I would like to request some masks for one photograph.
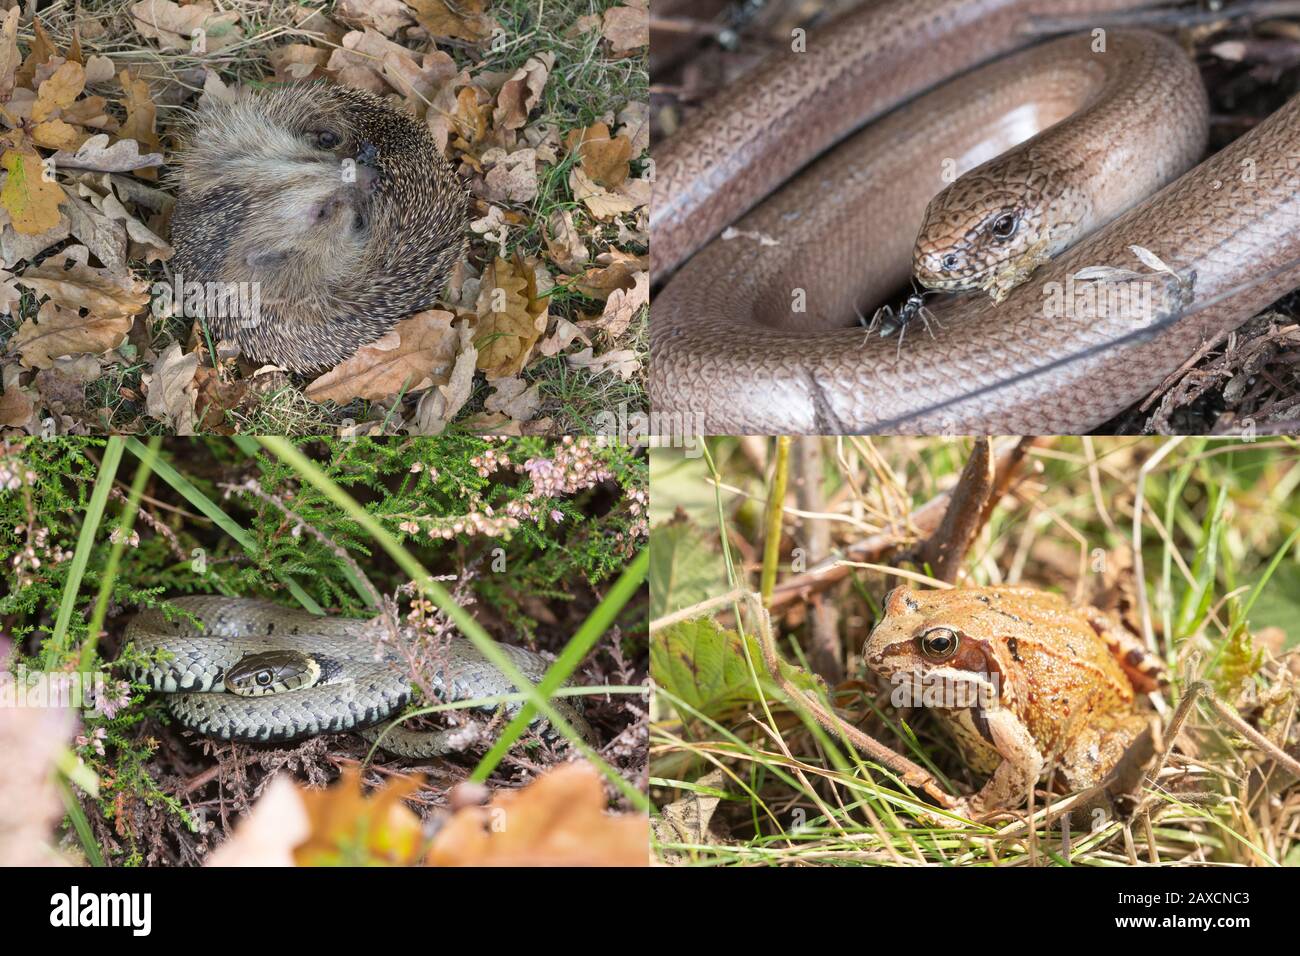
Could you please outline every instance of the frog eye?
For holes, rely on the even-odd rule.
[[[946,660],[954,655],[957,649],[959,641],[959,635],[954,630],[944,627],[936,627],[922,633],[919,638],[921,650],[926,657],[936,661]]]

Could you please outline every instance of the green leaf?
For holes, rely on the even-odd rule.
[[[759,687],[754,682],[739,633],[721,627],[711,619],[701,618],[671,625],[651,634],[651,674],[657,683],[688,706],[709,717],[759,700]],[[752,635],[745,635],[750,657],[754,662],[763,694],[780,698],[784,696],[764,668],[759,644]],[[782,661],[782,672],[796,687],[821,694],[823,689],[819,678],[801,668]]]
[[[651,619],[697,604],[727,590],[724,565],[706,538],[693,523],[682,516],[654,527],[650,534],[651,565],[650,569]]]

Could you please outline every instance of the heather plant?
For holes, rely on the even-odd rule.
[[[0,661],[10,671],[98,673],[107,676],[63,757],[68,824],[92,863],[102,851],[120,863],[195,860],[212,825],[185,812],[174,788],[159,784],[172,758],[142,722],[164,711],[115,669],[125,615],[191,592],[266,597],[353,616],[375,614],[369,585],[409,606],[405,619],[438,636],[448,624],[428,599],[412,594],[410,579],[369,531],[287,458],[246,439],[177,439],[148,446],[136,441],[55,438],[0,442]],[[347,493],[465,606],[499,635],[556,652],[646,544],[647,474],[644,453],[600,440],[449,436],[432,439],[324,439],[295,446],[328,480],[324,483]],[[633,601],[616,612],[613,653],[617,684],[633,681],[631,661],[644,655],[645,602]],[[163,847],[157,834],[184,829],[201,841]],[[313,758],[295,756],[288,767],[316,775]]]

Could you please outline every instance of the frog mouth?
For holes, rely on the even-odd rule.
[[[896,708],[917,707],[954,711],[968,709],[979,713],[981,721],[984,713],[1000,706],[996,675],[950,667],[933,667],[926,669],[912,667],[895,670],[886,676],[892,686],[891,702]]]

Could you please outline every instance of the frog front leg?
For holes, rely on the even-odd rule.
[[[978,813],[1024,804],[1043,771],[1045,762],[1036,742],[1024,723],[1010,707],[997,707],[982,711],[983,725],[980,730],[1002,759],[982,788],[972,799],[972,808]]]

